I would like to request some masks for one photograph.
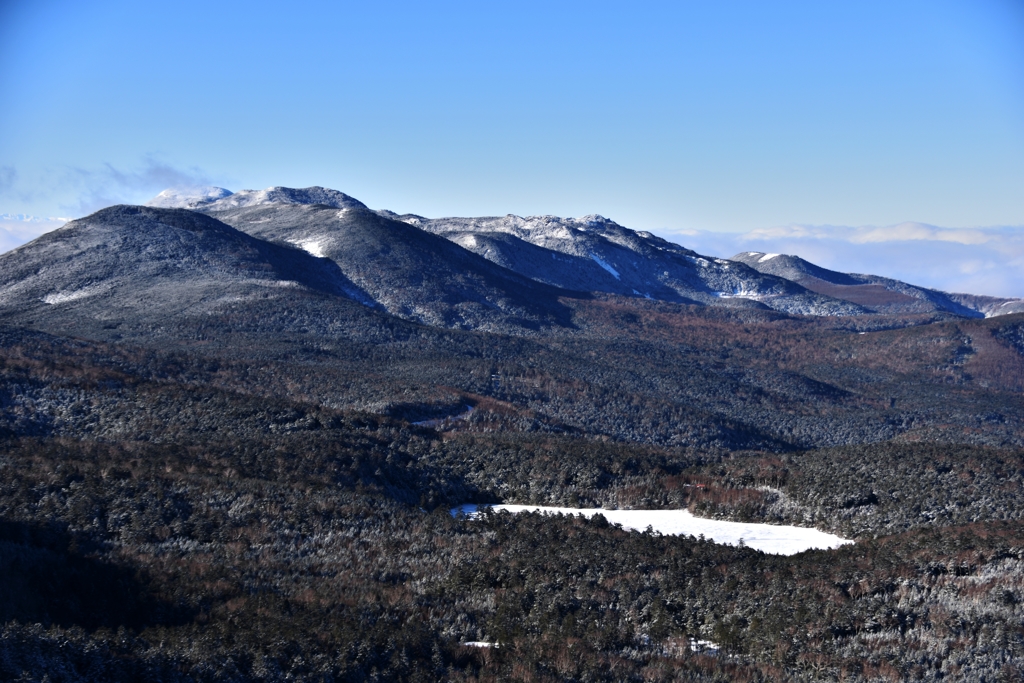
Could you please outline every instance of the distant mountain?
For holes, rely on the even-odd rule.
[[[1024,300],[981,296],[966,294],[952,294],[916,286],[893,279],[873,275],[842,273],[822,268],[797,256],[759,252],[742,252],[732,257],[732,261],[743,263],[763,273],[783,277],[817,293],[856,304],[874,313],[896,314],[923,313],[941,311],[967,317],[986,317],[1024,312]]]
[[[435,234],[441,235],[490,260],[536,280],[568,289],[605,292],[674,302],[768,308],[788,313],[816,315],[853,315],[866,313],[860,306],[811,292],[783,278],[763,274],[745,265],[702,255],[648,233],[630,230],[604,217],[593,215],[575,219],[546,216],[524,218],[512,215],[502,217],[429,219],[410,214],[400,216],[386,212],[380,212]]]

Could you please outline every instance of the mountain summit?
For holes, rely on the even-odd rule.
[[[216,187],[202,187],[172,188],[163,191],[144,205],[157,208],[181,208],[211,210],[215,211],[270,204],[287,204],[320,205],[341,209],[354,208],[367,208],[363,203],[350,196],[336,190],[317,186],[299,189],[276,186],[261,190],[244,190],[234,193],[224,188]]]
[[[211,186],[204,186],[200,187],[170,188],[161,192],[154,198],[146,202],[145,206],[156,208],[183,208],[190,209],[214,202],[232,195],[231,191],[224,188]]]

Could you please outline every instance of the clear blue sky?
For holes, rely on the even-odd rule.
[[[0,212],[75,217],[111,201],[143,202],[167,185],[196,181],[237,189],[318,184],[345,191],[374,207],[437,215],[601,213],[635,229],[741,231],[787,224],[887,225],[910,220],[950,227],[1024,225],[1024,3],[1019,0],[800,2],[368,2],[147,2],[111,0],[0,0]]]

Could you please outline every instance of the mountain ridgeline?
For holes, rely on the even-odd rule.
[[[727,260],[704,256],[648,233],[629,230],[602,216],[593,215],[575,219],[550,216],[427,219],[421,216],[380,210],[379,214],[441,236],[493,262],[539,282],[574,291],[612,293],[624,296],[694,304],[763,307],[788,313],[823,316],[901,313],[946,312],[965,317],[984,317],[1024,311],[1024,300],[939,292],[879,276],[836,273],[791,256],[744,252]],[[174,204],[198,208],[241,228],[231,209],[270,204],[317,204],[343,209],[367,207],[344,193],[317,187],[300,190],[276,187],[224,196],[221,187],[207,191],[213,202],[199,197],[178,197]],[[153,205],[172,205],[158,196]],[[277,230],[276,239],[287,238]]]
[[[793,256],[748,252],[719,260],[598,216],[435,218],[376,210],[336,190],[275,188],[233,193],[218,187],[163,192],[146,206],[110,206],[0,256],[0,680],[227,681],[1019,681],[1024,673],[1024,302],[925,289],[887,278],[830,271]],[[468,519],[448,513],[457,504],[499,502],[573,507],[678,508],[723,520],[813,526],[856,540],[840,548],[782,557],[699,538],[624,531],[604,518],[496,513]]]
[[[746,252],[727,260],[703,256],[648,233],[632,231],[598,215],[569,220],[555,217],[451,218],[432,219],[372,210],[348,195],[324,188],[273,188],[234,193],[218,188],[162,193],[146,209],[115,207],[86,217],[5,256],[0,283],[0,307],[23,312],[72,300],[150,315],[169,306],[166,316],[193,315],[251,297],[278,298],[280,288],[343,297],[403,319],[436,327],[523,332],[573,327],[572,316],[560,298],[586,298],[597,293],[680,304],[767,310],[813,316],[848,316],[942,314],[971,318],[1015,313],[1024,308],[1024,301],[938,292],[882,277],[836,273],[791,256]],[[155,287],[179,293],[160,302],[142,293]],[[244,239],[250,256],[237,251]],[[200,225],[199,213],[215,219]],[[260,264],[245,261],[259,253]]]
[[[872,313],[921,313],[943,311],[966,317],[986,317],[1024,312],[1024,300],[999,298],[966,294],[953,294],[919,287],[889,278],[872,275],[841,273],[816,266],[796,256],[758,252],[743,252],[733,256],[731,260],[747,264],[760,272],[786,278],[814,292],[855,303]]]

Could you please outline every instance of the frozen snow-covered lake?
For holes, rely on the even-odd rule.
[[[506,510],[512,513],[528,511],[550,514],[569,514],[590,517],[600,512],[610,523],[622,525],[627,530],[644,531],[648,526],[665,535],[683,535],[702,536],[715,542],[728,545],[743,545],[767,553],[785,555],[791,555],[810,549],[830,549],[854,542],[813,528],[755,523],[747,523],[726,521],[696,517],[686,509],[668,510],[622,510],[586,509],[521,505],[479,505],[468,504],[451,509],[453,517],[462,514],[472,517],[482,508],[489,507],[495,510]]]

